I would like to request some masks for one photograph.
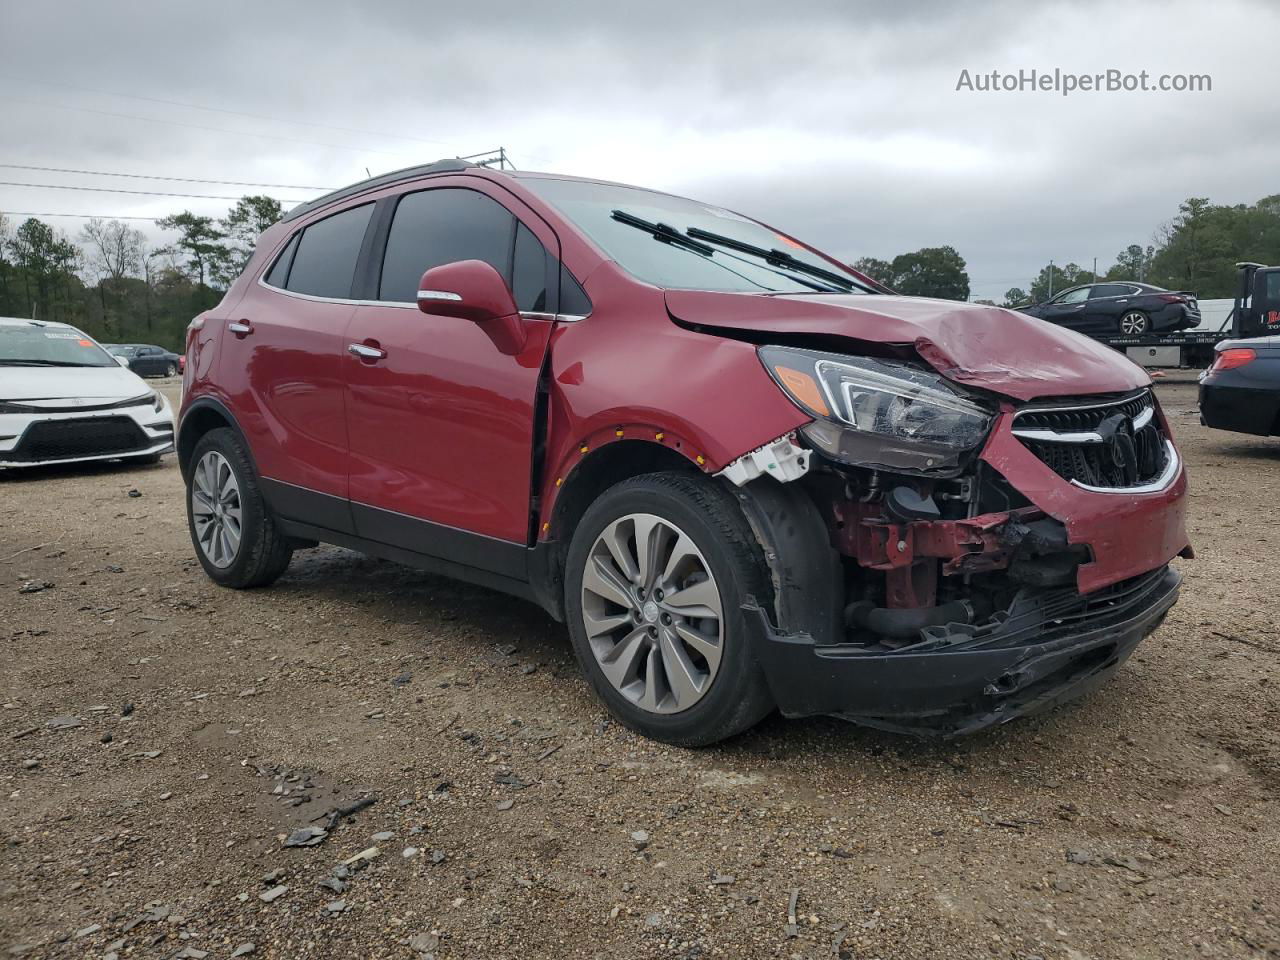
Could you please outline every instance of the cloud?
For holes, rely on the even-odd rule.
[[[1268,72],[1280,11],[1271,3],[1228,0],[1211,8],[1192,3],[910,4],[666,2],[622,6],[497,1],[465,8],[400,0],[371,7],[317,0],[303,4],[130,4],[11,5],[0,15],[8,47],[0,75],[0,122],[6,132],[2,161],[98,170],[328,186],[423,160],[505,146],[520,166],[634,182],[692,195],[751,213],[851,259],[949,243],[967,257],[976,295],[992,296],[1026,282],[1049,259],[1105,266],[1128,243],[1145,241],[1187,195],[1244,203],[1278,191],[1273,172],[1280,136]],[[960,73],[1056,68],[1077,73],[1118,69],[1212,75],[1209,93],[972,93],[955,91]],[[0,209],[158,216],[180,207],[220,214],[223,201],[0,188]],[[0,179],[207,193],[236,193],[234,187],[168,185],[8,170]],[[274,189],[289,201],[309,194]]]

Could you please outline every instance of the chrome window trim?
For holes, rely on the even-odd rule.
[[[1110,494],[1121,494],[1136,495],[1163,492],[1172,484],[1181,471],[1181,462],[1176,449],[1169,439],[1165,438],[1167,465],[1159,477],[1143,485],[1127,487],[1102,487],[1085,484],[1073,479],[1069,481],[1072,486],[1091,492]]]
[[[305,294],[280,288],[265,282],[264,275],[260,275],[256,281],[259,286],[271,292],[306,301],[358,306],[390,307],[404,309],[419,310],[417,303],[411,302],[340,298],[328,298]],[[587,319],[590,315],[560,314],[527,311],[523,311],[519,314],[526,319],[560,322],[576,322]]]

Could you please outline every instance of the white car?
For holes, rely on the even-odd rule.
[[[0,468],[28,467],[57,463],[126,459],[138,462],[154,462],[174,448],[174,415],[170,402],[83,332],[66,324],[0,317]]]

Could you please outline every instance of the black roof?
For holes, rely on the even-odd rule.
[[[480,166],[461,159],[443,159],[431,163],[412,166],[373,177],[336,190],[294,207],[282,218],[281,222],[287,222],[335,201],[375,188],[433,173],[457,172],[466,169]]]

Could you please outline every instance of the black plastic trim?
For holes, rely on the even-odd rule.
[[[339,533],[356,534],[350,502],[343,498],[269,478],[259,477],[258,484],[272,512],[277,518],[319,525]]]
[[[413,166],[372,177],[295,206],[281,218],[281,222],[288,222],[302,216],[307,213],[343,199],[357,195],[365,191],[432,174],[459,172],[479,166],[459,159],[444,159],[429,164]]]
[[[425,556],[431,556],[519,581],[527,581],[528,571],[527,548],[522,544],[497,539],[353,501],[350,505],[356,535],[377,542]]]
[[[542,600],[528,582],[501,574],[352,534],[347,534],[296,520],[281,519],[278,523],[285,534],[299,540],[325,542],[406,565],[417,569],[490,588],[544,606]]]

